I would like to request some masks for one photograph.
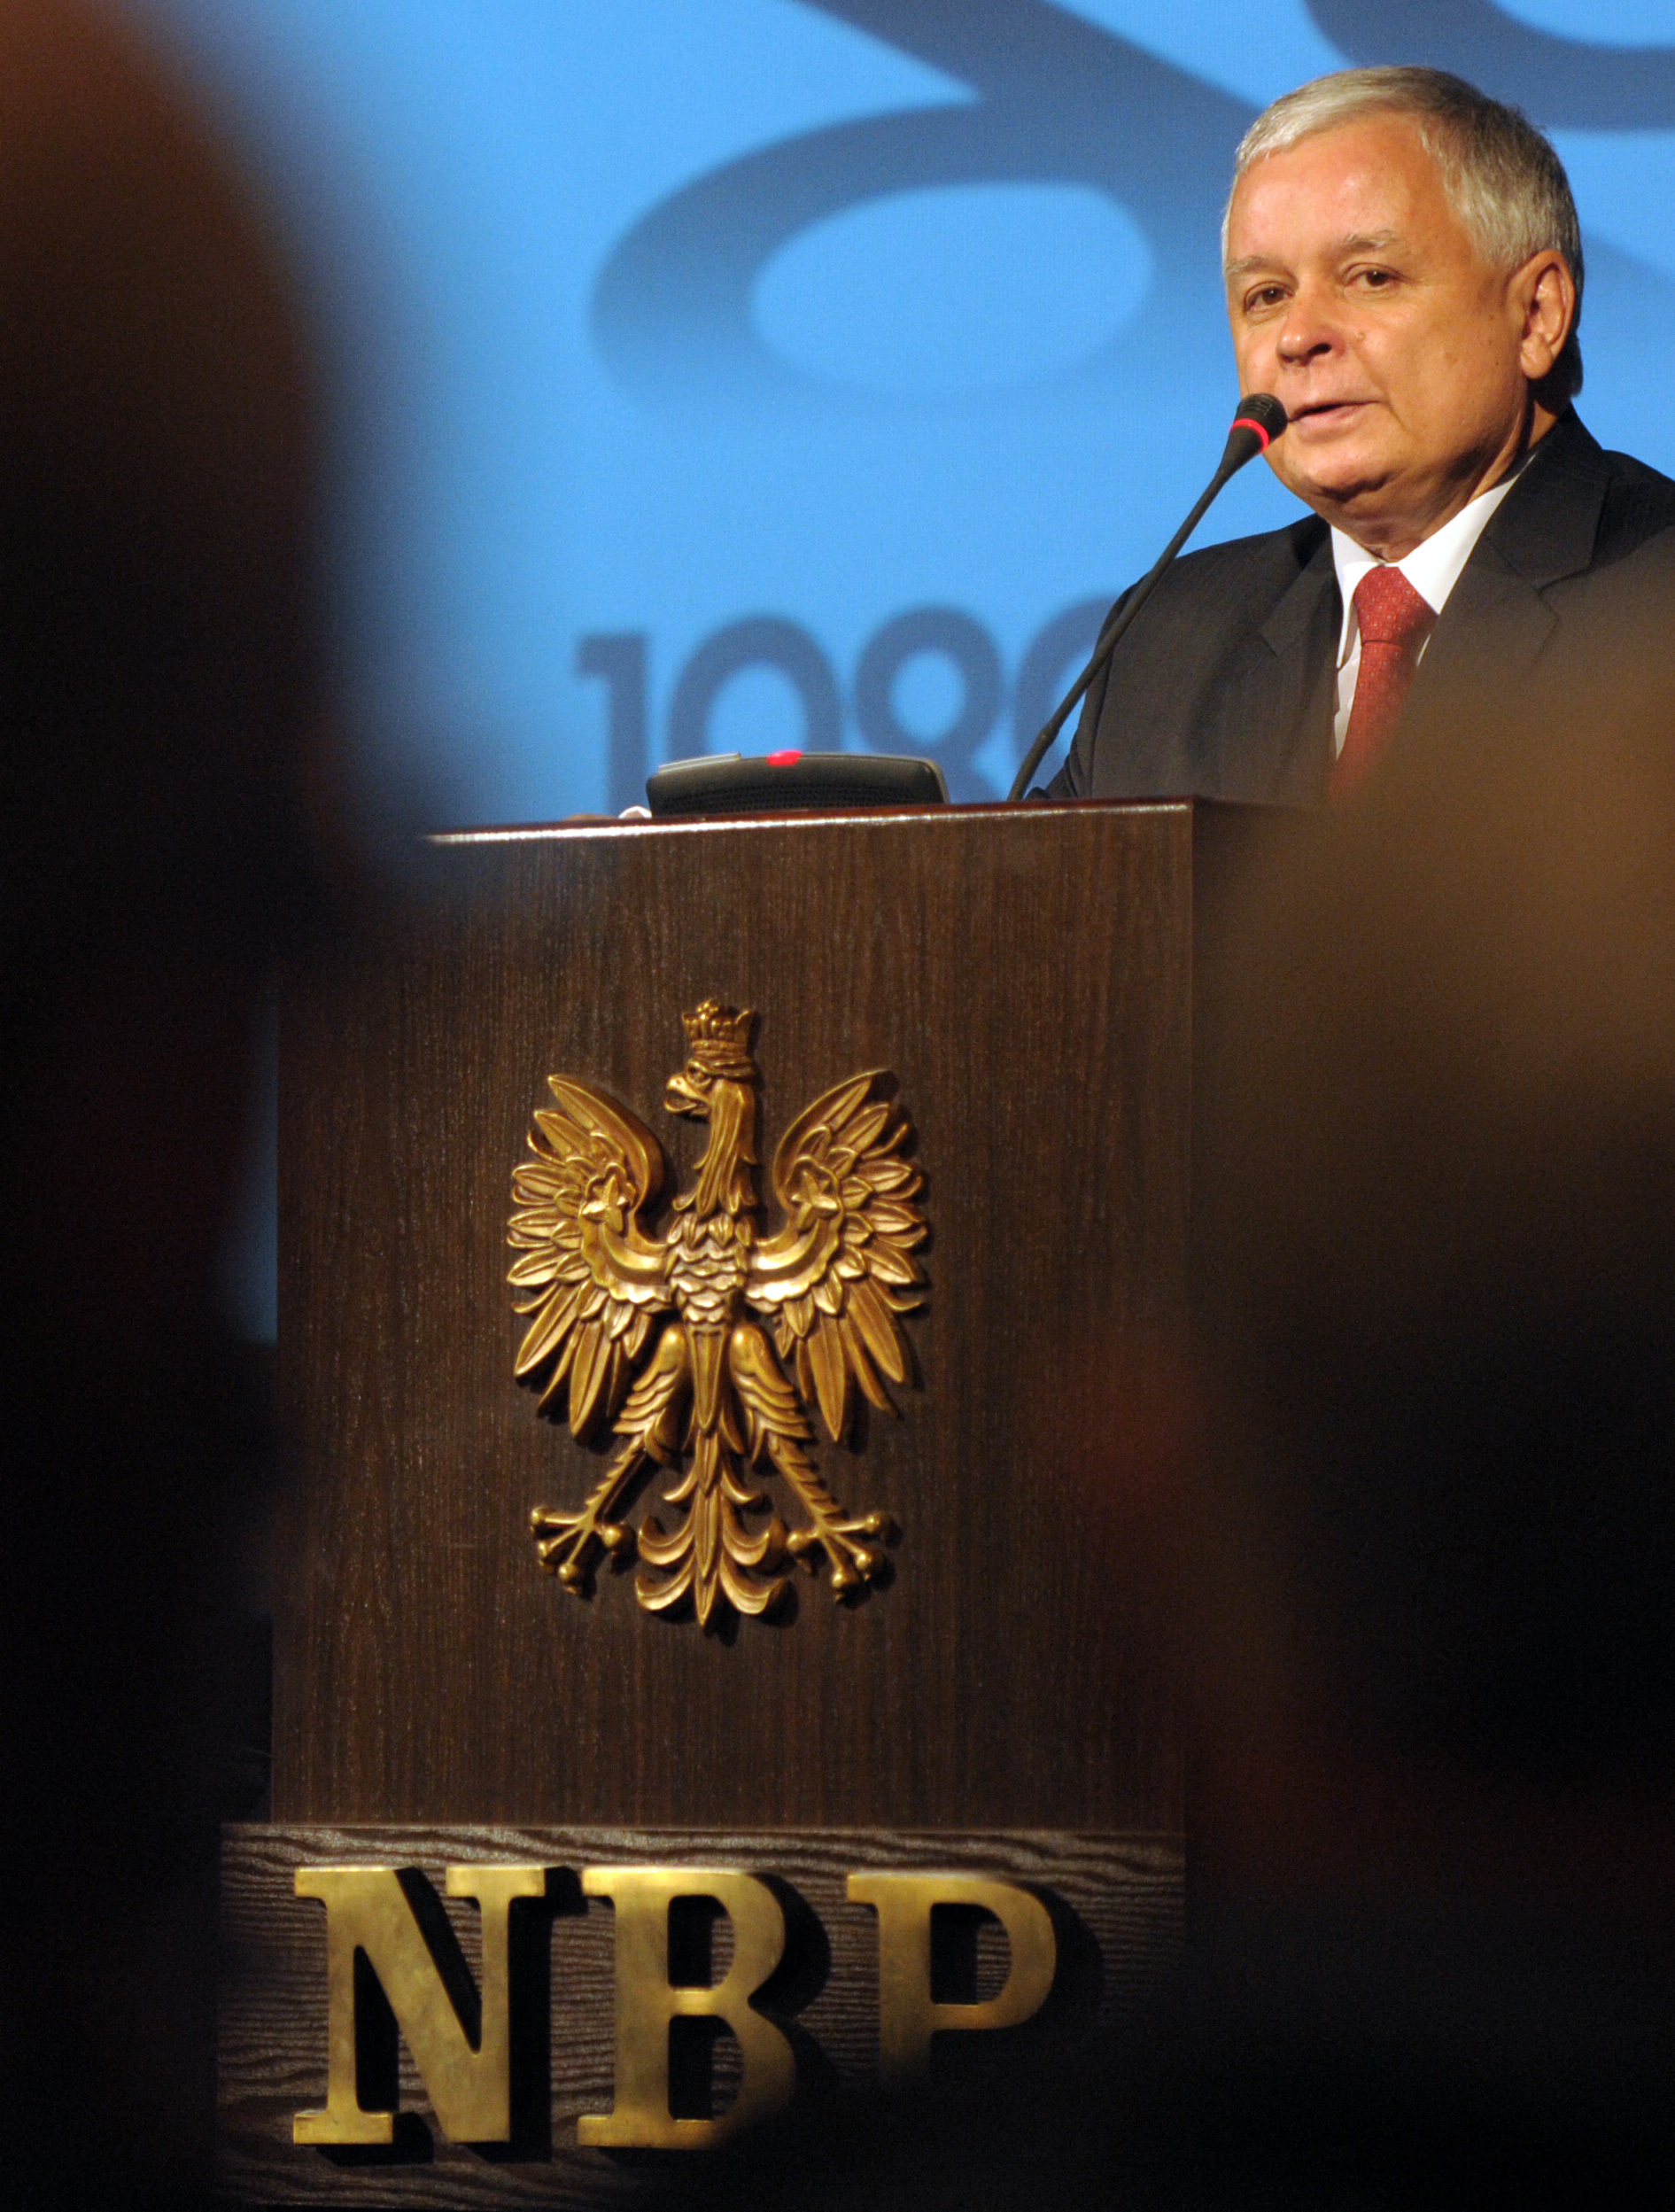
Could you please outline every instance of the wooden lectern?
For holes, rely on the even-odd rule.
[[[1205,843],[1191,805],[986,808],[479,832],[439,839],[425,892],[285,1013],[282,1044],[281,1394],[295,1479],[276,1645],[273,1824],[227,1831],[221,2093],[223,2183],[243,2202],[587,2202],[632,2197],[634,2148],[700,2159],[740,2121],[807,2092],[805,2057],[841,2084],[958,2064],[989,2035],[1020,2064],[1095,2020],[1142,2013],[1175,1967],[1182,1908],[1183,1758],[1166,1621],[1128,1536],[1136,1405],[1182,1338],[1187,1295],[1196,903]],[[864,1402],[844,1444],[810,1443],[824,1486],[884,1554],[880,1570],[837,1600],[828,1556],[785,1557],[787,1595],[771,1618],[647,1610],[631,1542],[596,1556],[580,1593],[540,1571],[531,1510],[574,1514],[608,1464],[612,1436],[579,1443],[514,1379],[513,1179],[556,1074],[618,1103],[658,1136],[671,1169],[645,1233],[665,1236],[708,1132],[663,1106],[688,1050],[682,1021],[707,1000],[756,1013],[762,1240],[775,1230],[774,1146],[810,1100],[875,1070],[921,1187],[923,1304],[900,1316],[912,1365],[890,1415]],[[683,1462],[631,1485],[617,1522],[678,1524]],[[740,1526],[796,1525],[796,1501],[764,1460]],[[632,1207],[605,1165],[594,1221]]]

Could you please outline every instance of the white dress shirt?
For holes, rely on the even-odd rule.
[[[1394,565],[1436,614],[1439,614],[1470,556],[1485,527],[1511,489],[1529,454],[1496,485],[1474,498],[1461,512]],[[1384,563],[1335,526],[1331,532],[1333,555],[1343,609],[1338,660],[1335,753],[1341,752],[1349,722],[1361,664],[1361,641],[1353,594],[1367,573]],[[1422,659],[1430,641],[1428,634],[1419,651]]]

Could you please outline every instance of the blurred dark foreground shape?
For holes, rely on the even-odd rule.
[[[1209,1458],[1189,1581],[1198,1748],[1190,1820],[1195,2062],[1206,2202],[1584,2204],[1662,2200],[1675,2122],[1675,594],[1654,577],[1611,631],[1466,724],[1415,733],[1362,805],[1330,820],[1256,886],[1231,970],[1202,1195]]]
[[[313,450],[304,364],[271,257],[240,197],[176,94],[104,13],[47,0],[0,0],[0,1204],[5,1218],[4,1539],[0,1552],[0,1779],[8,1872],[0,1899],[0,2070],[8,2086],[0,2191],[7,2205],[188,2202],[206,2187],[217,1733],[227,1569],[252,1503],[233,1479],[261,1426],[237,1354],[216,1320],[215,1273],[245,1134],[255,1018],[276,953],[297,937],[312,897],[319,711],[312,571]]]

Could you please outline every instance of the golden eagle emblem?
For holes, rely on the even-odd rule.
[[[646,1219],[663,1186],[663,1156],[654,1135],[620,1103],[574,1077],[548,1077],[557,1109],[536,1111],[528,1159],[515,1169],[508,1241],[521,1254],[508,1277],[529,1320],[514,1372],[541,1389],[539,1411],[554,1410],[567,1393],[570,1429],[579,1439],[607,1420],[624,1442],[578,1513],[537,1508],[531,1517],[542,1564],[572,1591],[585,1592],[600,1552],[639,1555],[638,1602],[659,1613],[689,1600],[703,1626],[724,1603],[748,1615],[768,1614],[785,1595],[787,1556],[813,1570],[824,1551],[840,1598],[878,1575],[891,1525],[882,1513],[850,1519],[820,1479],[805,1401],[839,1442],[848,1429],[854,1385],[873,1407],[896,1411],[884,1384],[907,1382],[910,1354],[897,1316],[922,1302],[922,1273],[912,1254],[927,1235],[918,1170],[902,1155],[910,1126],[880,1090],[885,1071],[861,1073],[820,1095],[788,1126],[775,1153],[771,1180],[784,1220],[772,1235],[758,1237],[755,1137],[758,1073],[749,1048],[754,1015],[708,1000],[685,1018],[688,1059],[665,1089],[665,1109],[710,1124],[694,1186],[676,1198],[666,1231],[649,1234]],[[637,1532],[611,1517],[648,1464],[675,1471],[663,1502],[680,1514],[671,1531],[648,1516]],[[789,1532],[756,1483],[766,1466],[782,1479],[808,1518]]]

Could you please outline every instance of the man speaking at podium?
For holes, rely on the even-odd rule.
[[[1470,724],[1557,668],[1586,665],[1590,625],[1648,597],[1675,616],[1675,483],[1628,457],[1601,450],[1572,409],[1583,373],[1576,333],[1584,265],[1570,187],[1554,148],[1522,115],[1440,71],[1388,66],[1320,78],[1274,103],[1241,143],[1223,235],[1227,298],[1242,391],[1273,392],[1291,418],[1267,455],[1279,479],[1314,512],[1284,530],[1210,547],[1175,564],[1090,690],[1053,796],[1198,796],[1307,806],[1362,789],[1401,723]]]

